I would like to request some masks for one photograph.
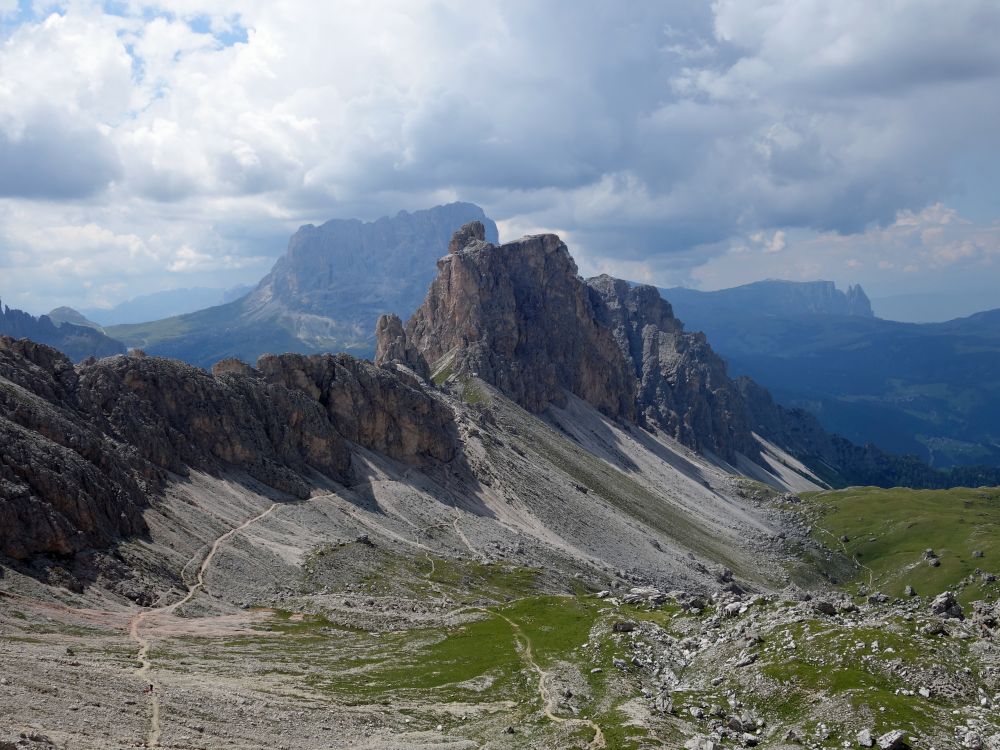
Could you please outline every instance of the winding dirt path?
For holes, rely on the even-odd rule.
[[[874,590],[874,572],[870,567],[866,565],[854,554],[849,552],[844,542],[832,532],[816,523],[815,527],[828,535],[835,540],[842,550],[844,554],[849,556],[858,567],[868,572],[868,589]]]
[[[172,615],[179,607],[189,602],[199,590],[206,590],[204,576],[221,545],[227,540],[242,530],[270,515],[279,506],[275,502],[265,511],[224,533],[216,539],[199,567],[195,583],[189,585],[186,596],[171,604],[144,610],[133,617],[129,624],[129,635],[139,648],[135,659],[141,664],[138,673],[144,680],[149,682],[149,692],[151,707],[150,727],[147,738],[146,747],[151,748],[159,747],[159,742],[162,731],[160,703],[155,680],[151,676],[153,666],[149,658],[150,640],[142,634],[142,626],[150,616],[162,614]]]
[[[522,648],[522,658],[538,676],[538,693],[542,702],[544,714],[550,721],[560,724],[580,724],[591,728],[594,732],[594,737],[588,746],[591,750],[598,750],[606,747],[606,741],[599,725],[590,719],[582,719],[558,716],[555,712],[556,700],[552,695],[548,685],[550,675],[539,665],[534,656],[532,642],[517,622],[500,613],[477,608],[479,611],[499,617],[508,623]]]

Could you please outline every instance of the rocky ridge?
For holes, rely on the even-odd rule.
[[[532,236],[498,246],[485,241],[483,226],[473,221],[455,233],[425,301],[403,328],[397,318],[385,316],[378,322],[378,363],[400,362],[419,373],[432,372],[438,382],[452,375],[480,377],[534,413],[563,404],[567,390],[612,417],[660,428],[691,449],[712,452],[734,464],[739,454],[755,459],[759,452],[743,397],[702,334],[688,333],[653,286],[636,286],[605,275],[583,282],[565,244],[554,235]]]
[[[631,364],[638,383],[637,404],[645,423],[658,426],[680,442],[701,452],[711,451],[734,463],[738,455],[755,456],[759,449],[753,436],[741,394],[727,374],[724,361],[713,352],[703,333],[688,333],[655,287],[633,284],[603,274],[587,281],[588,286],[599,298],[598,317],[602,324],[611,329],[622,353]]]
[[[184,363],[136,354],[89,361],[77,366],[51,348],[25,340],[0,338],[0,429],[5,445],[0,462],[0,553],[19,560],[38,554],[68,555],[143,532],[142,509],[172,475],[186,475],[190,468],[206,471],[239,470],[271,487],[298,497],[308,496],[311,484],[302,477],[312,470],[339,482],[349,476],[351,442],[410,463],[454,458],[458,446],[450,411],[415,380],[349,357],[287,355],[262,358],[256,369],[235,361],[220,362],[212,375]]]

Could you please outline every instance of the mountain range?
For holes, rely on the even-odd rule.
[[[872,443],[888,451],[915,455],[936,467],[1000,463],[1000,309],[942,323],[912,324],[875,318],[860,287],[852,287],[846,294],[835,289],[831,282],[763,282],[715,292],[674,289],[660,290],[690,327],[703,331],[736,375],[748,375],[772,392],[776,400],[784,405],[803,408],[816,415],[825,428],[860,444]]]
[[[106,333],[132,347],[207,367],[220,359],[233,356],[252,361],[263,353],[345,351],[366,357],[374,354],[374,324],[380,314],[387,312],[407,313],[418,306],[433,274],[434,263],[455,228],[471,220],[483,220],[496,239],[496,227],[477,205],[455,203],[421,211],[400,213],[371,222],[336,219],[319,226],[304,225],[291,238],[286,252],[255,288],[240,299],[187,314],[136,324],[109,326]]]
[[[938,748],[1000,735],[995,709],[995,639],[1000,636],[1000,609],[995,605],[996,491],[965,488],[954,493],[823,491],[830,476],[857,485],[876,471],[903,481],[935,474],[930,468],[828,435],[811,414],[779,406],[750,378],[732,379],[702,332],[689,333],[657,290],[604,275],[584,280],[560,237],[543,233],[499,245],[483,220],[473,220],[454,232],[418,307],[407,319],[383,313],[374,324],[375,362],[344,354],[263,354],[251,364],[230,356],[205,369],[138,350],[75,364],[54,348],[25,339],[0,338],[0,742],[19,748],[78,747],[415,748],[443,747],[608,749],[822,746],[852,744],[902,749],[909,739]]]
[[[1000,464],[995,434],[998,325],[989,314],[944,324],[922,325],[904,324],[876,319],[864,291],[857,285],[842,293],[830,282],[767,281],[714,293],[680,289],[659,290],[674,306],[652,316],[677,334],[684,327],[673,314],[709,336],[699,344],[685,334],[684,357],[710,369],[718,398],[742,405],[735,412],[753,414],[775,434],[798,435],[796,451],[818,475],[833,486],[854,483],[942,486],[984,479],[977,466]],[[454,227],[468,220],[481,221],[487,242],[497,241],[496,227],[476,205],[458,203],[369,222],[336,220],[298,230],[274,268],[250,293],[229,303],[170,318],[104,329],[70,308],[55,309],[50,316],[73,327],[37,323],[33,338],[67,350],[75,360],[122,351],[117,339],[151,354],[174,357],[207,369],[226,356],[251,361],[266,353],[350,350],[360,356],[375,356],[375,323],[381,313],[414,311],[422,302],[438,258]],[[710,411],[702,410],[681,421],[682,432],[707,434]],[[642,386],[670,399],[672,391],[647,376]],[[794,417],[794,429],[787,418],[774,419],[771,403],[777,401]],[[640,331],[632,331],[631,358],[642,360]],[[26,327],[8,322],[0,334],[25,335]],[[660,296],[644,290],[641,304],[652,310]],[[732,458],[719,444],[711,447]],[[942,474],[926,465],[951,471]]]
[[[120,341],[110,338],[101,331],[83,321],[78,324],[69,320],[78,320],[78,313],[68,308],[63,308],[70,314],[55,321],[47,315],[36,317],[22,311],[0,304],[0,335],[18,338],[25,338],[54,347],[76,361],[91,357],[103,357],[126,352],[126,348]]]

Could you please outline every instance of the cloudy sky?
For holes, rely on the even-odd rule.
[[[253,282],[266,272],[296,226],[340,216],[368,218],[458,199],[478,202],[499,222],[503,239],[544,228],[564,235],[585,274],[604,271],[647,282],[712,289],[767,277],[862,282],[873,296],[939,293],[1000,307],[1000,47],[1000,5],[994,0],[718,0],[713,3],[574,0],[376,0],[327,2],[199,0],[46,3],[0,0],[0,297],[9,304],[40,313],[58,304],[105,306],[158,289]]]

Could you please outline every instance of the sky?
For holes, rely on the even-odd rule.
[[[708,2],[577,0],[429,0],[301,1],[174,0],[170,3],[0,0],[0,299],[38,314],[58,305],[102,307],[161,289],[253,283],[267,272],[297,226],[338,218],[368,218],[462,199],[483,205],[508,240],[535,231],[555,231],[565,239],[585,276],[602,272],[657,285],[715,289],[766,278],[862,283],[874,298],[948,297],[960,306],[1000,307],[1000,4],[992,0],[720,0]]]

